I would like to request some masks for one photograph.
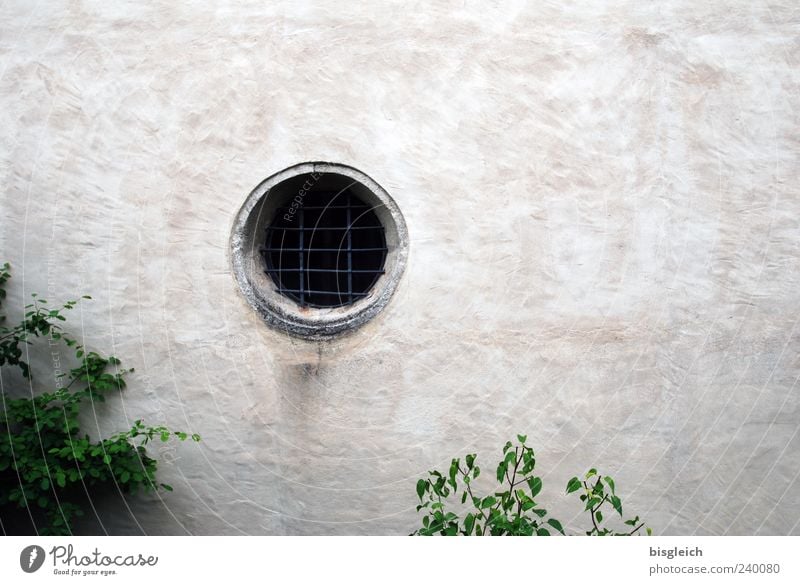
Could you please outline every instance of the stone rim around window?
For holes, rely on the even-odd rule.
[[[231,239],[231,249],[233,272],[239,286],[247,301],[262,317],[273,328],[295,336],[311,339],[329,338],[354,330],[374,317],[387,305],[396,289],[405,268],[408,252],[408,236],[405,221],[396,203],[380,185],[364,173],[346,165],[322,162],[309,162],[292,166],[267,178],[250,193],[235,218]],[[365,296],[348,305],[330,308],[302,306],[295,300],[277,291],[275,283],[265,269],[265,263],[260,251],[264,241],[265,230],[273,221],[280,207],[286,207],[299,198],[302,206],[303,193],[340,188],[348,184],[352,192],[372,209],[384,228],[386,251],[382,273]]]

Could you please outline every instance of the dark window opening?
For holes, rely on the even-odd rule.
[[[296,198],[276,210],[274,219],[266,231],[265,245],[261,249],[267,272],[276,285],[278,292],[298,302],[301,306],[322,307],[337,307],[349,305],[366,296],[383,272],[387,249],[383,226],[372,208],[347,189],[341,192],[315,191],[306,193],[300,200]]]

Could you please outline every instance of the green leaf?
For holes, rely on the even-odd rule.
[[[105,454],[102,459],[103,463],[108,465],[109,464],[111,463],[111,458],[109,454]]]
[[[535,459],[533,450],[529,448],[525,448],[523,452],[522,458],[524,463],[522,468],[522,472],[525,476],[534,470],[535,466]]]
[[[527,481],[531,492],[531,497],[535,497],[541,492],[543,485],[542,479],[538,477],[534,477]]]
[[[618,512],[621,517],[622,515],[622,506],[620,498],[614,495],[610,498],[613,508]]]
[[[600,523],[601,523],[603,518],[602,513],[599,509],[595,514],[597,522]]]
[[[574,492],[581,488],[581,481],[577,477],[573,477],[568,483],[566,489],[567,494]]]
[[[40,486],[41,490],[48,490],[50,486],[50,482],[49,478],[45,477],[41,480]]]
[[[66,483],[66,477],[64,472],[60,470],[58,470],[55,475],[58,486],[62,488],[65,487]]]
[[[160,485],[163,489],[167,491],[172,492],[173,490],[172,486],[162,483]]]
[[[475,517],[471,512],[465,517],[464,524],[465,532],[467,535],[471,535],[474,527],[475,521]]]
[[[503,482],[507,469],[507,465],[505,461],[499,463],[496,473],[497,481],[501,483]]]
[[[594,507],[598,504],[600,503],[601,499],[596,497],[591,497],[593,498],[589,498],[586,502],[585,509],[587,511]]]
[[[538,530],[537,528],[536,534],[539,536],[550,536],[550,532],[545,528],[539,528]]]
[[[126,470],[121,473],[120,478],[121,483],[126,483],[130,480],[130,475],[129,471]]]
[[[607,484],[611,490],[612,494],[615,494],[615,485],[614,480],[610,477],[605,475],[604,479]]]
[[[525,435],[519,435],[518,433],[517,438],[519,442],[524,444],[526,442],[527,438],[527,436]]]
[[[561,524],[558,520],[552,518],[547,520],[547,523],[557,530],[559,532],[564,535],[564,531],[563,528]]]
[[[416,488],[416,490],[419,498],[421,501],[426,490],[428,484],[426,480],[421,479],[417,481]]]
[[[459,459],[453,459],[450,466],[449,470],[449,474],[448,483],[453,487],[454,493],[457,491],[456,475],[458,471],[459,465]]]
[[[591,468],[586,474],[584,479],[588,479],[593,476],[597,474],[597,470],[595,468]]]
[[[473,468],[474,462],[476,458],[476,454],[467,454],[465,458],[466,462],[467,469],[470,470]]]
[[[487,496],[481,501],[480,506],[481,509],[486,509],[491,507],[496,504],[497,501],[495,497],[491,496]]]

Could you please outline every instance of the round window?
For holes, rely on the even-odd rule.
[[[235,276],[248,302],[273,326],[289,333],[309,338],[324,338],[351,330],[375,316],[389,301],[401,277],[407,257],[408,241],[405,223],[395,202],[374,180],[352,167],[328,163],[305,163],[288,168],[268,178],[252,191],[237,215],[232,234],[232,259]]]

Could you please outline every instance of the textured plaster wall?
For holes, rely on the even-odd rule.
[[[644,516],[659,534],[800,534],[800,400],[798,396],[799,200],[800,12],[793,1],[531,2],[386,3],[304,2],[18,2],[0,7],[0,160],[2,256],[15,264],[10,301],[18,306],[34,290],[57,301],[91,293],[69,324],[91,348],[113,351],[136,370],[123,397],[86,414],[88,429],[121,430],[137,417],[200,433],[204,442],[160,449],[163,479],[176,489],[165,497],[98,502],[99,516],[82,529],[118,533],[405,534],[416,526],[414,483],[427,469],[474,450],[489,469],[505,439],[526,431],[537,450],[548,507],[577,530],[576,507],[561,496],[567,478],[596,464],[615,476],[630,511]],[[383,313],[355,334],[333,343],[305,343],[269,330],[243,299],[232,276],[228,244],[234,216],[252,188],[273,172],[309,159],[354,165],[383,185],[404,212],[410,235],[409,263],[396,295]],[[48,378],[48,356],[39,364]]]

